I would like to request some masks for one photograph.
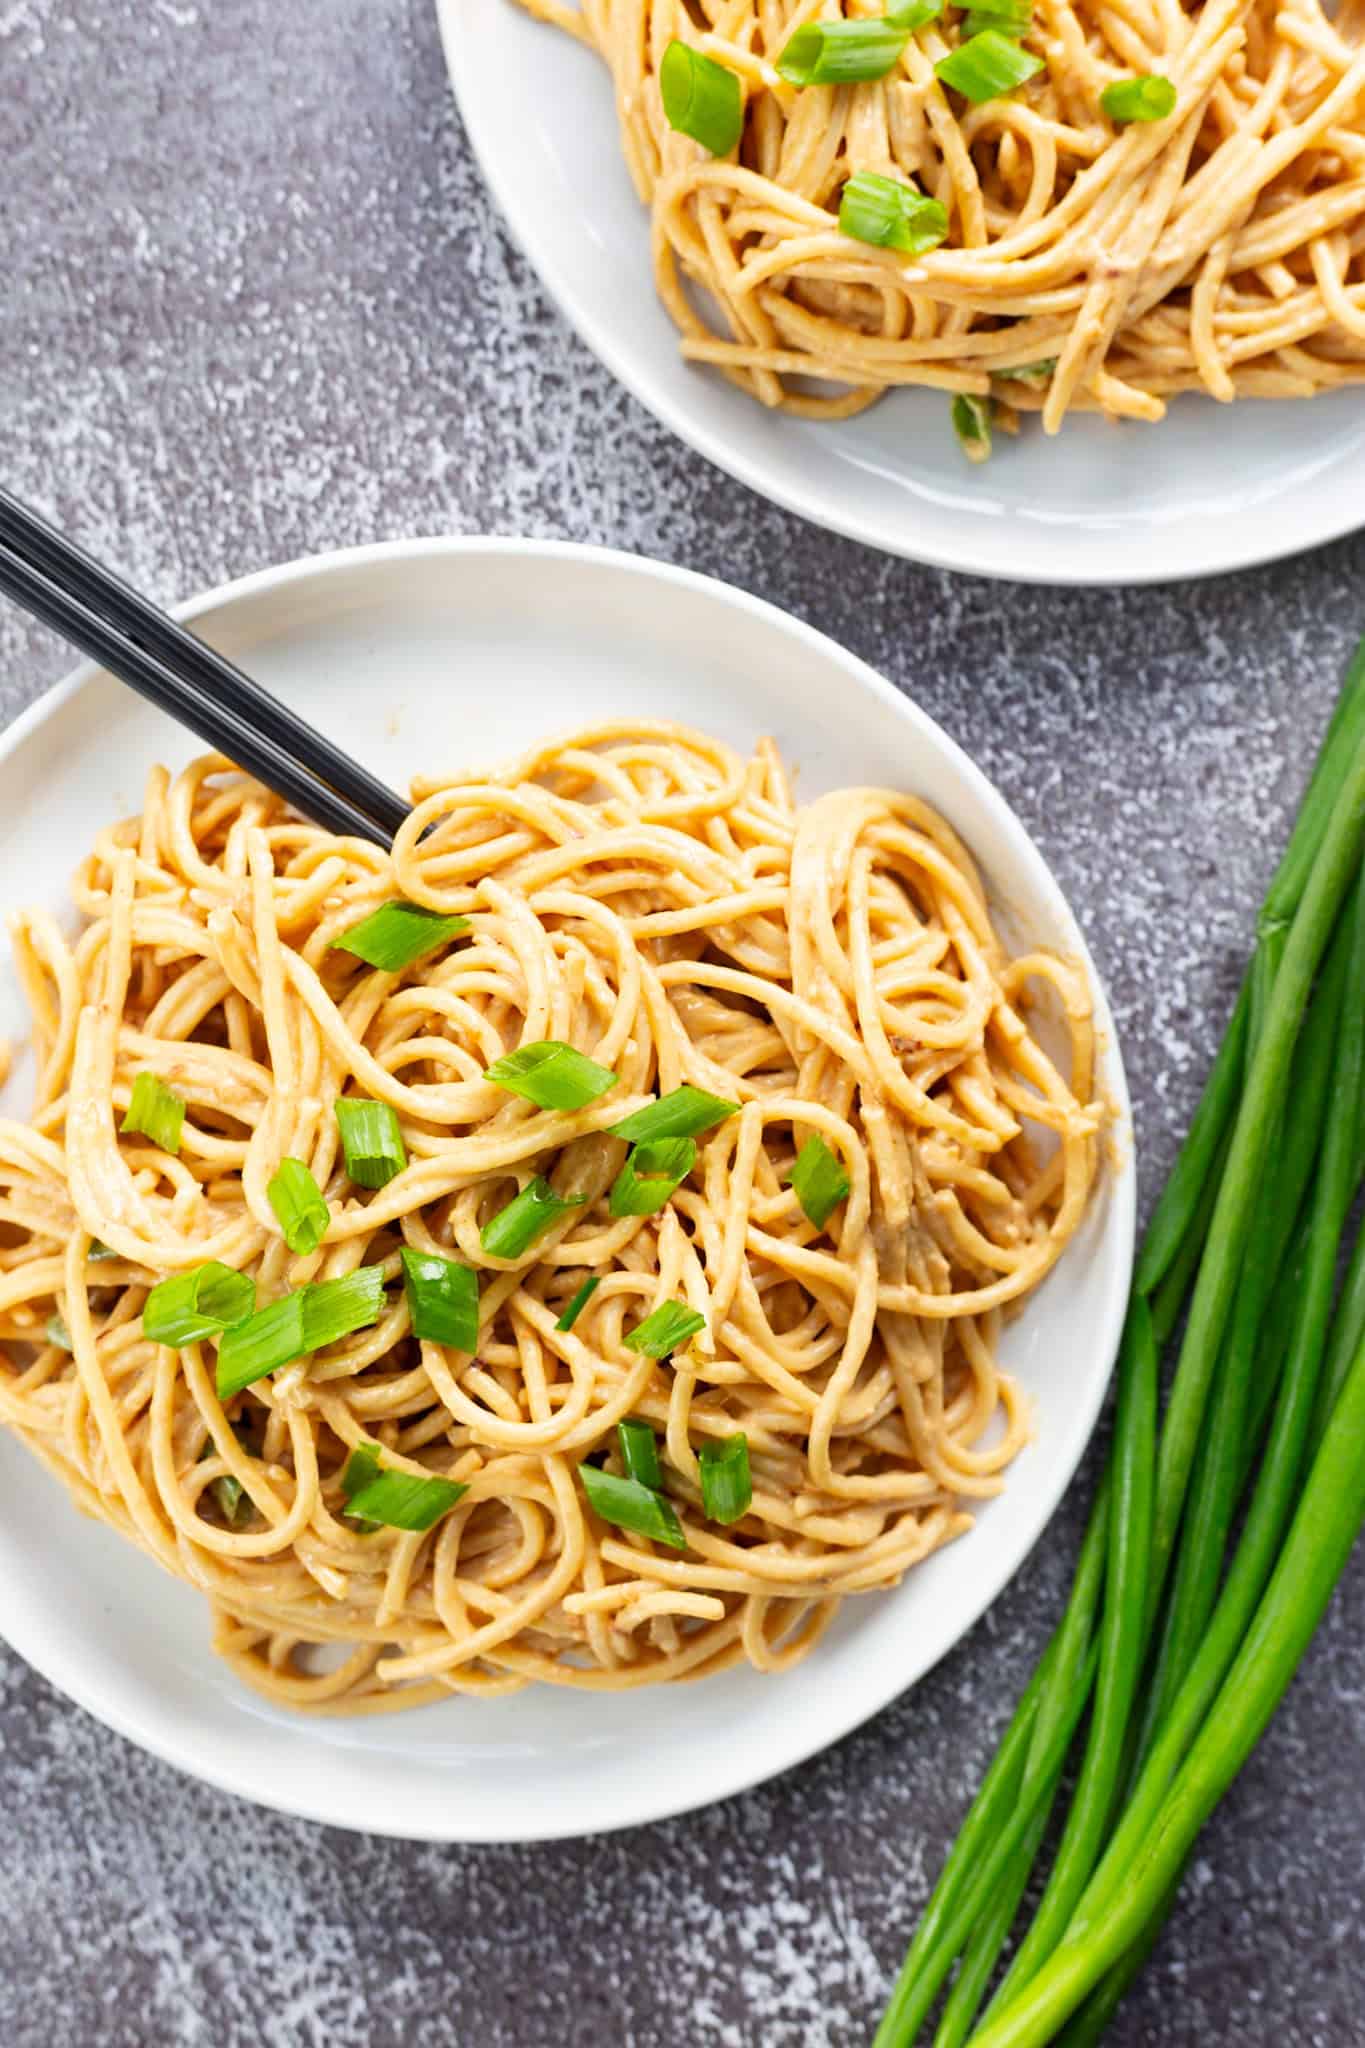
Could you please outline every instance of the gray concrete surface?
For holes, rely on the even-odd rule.
[[[548,305],[502,231],[451,109],[428,0],[0,0],[0,475],[165,599],[278,560],[346,543],[428,532],[524,532],[619,544],[731,578],[833,633],[918,697],[995,777],[1037,837],[1084,922],[1115,998],[1134,1084],[1148,1202],[1185,1123],[1338,672],[1365,619],[1365,536],[1251,576],[1151,592],[1053,594],[955,579],[873,555],[775,511],[688,453],[614,386]],[[837,2048],[864,2042],[941,1852],[1062,1596],[1094,1461],[1037,1554],[984,1622],[912,1696],[813,1764],[721,1809],[608,1840],[527,1850],[410,1848],[286,1822],[207,1791],[137,1754],[0,1652],[0,2039],[7,2048],[276,2048],[600,2047]],[[1347,2048],[1365,2040],[1362,1832],[1365,1827],[1365,1563],[1357,1559],[1275,1727],[1205,1836],[1173,1923],[1111,2037],[1121,2047]],[[0,604],[0,714],[10,718],[70,665],[64,649]]]

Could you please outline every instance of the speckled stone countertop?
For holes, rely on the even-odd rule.
[[[772,509],[686,451],[613,385],[550,308],[503,233],[452,111],[428,0],[0,0],[0,475],[166,600],[273,562],[348,543],[430,532],[523,532],[615,544],[729,577],[829,631],[915,694],[994,777],[1038,839],[1084,923],[1116,1002],[1134,1090],[1148,1202],[1188,1116],[1343,658],[1365,621],[1365,536],[1256,575],[1140,594],[1048,593],[956,579],[871,554]],[[0,1651],[0,2040],[6,2048],[409,2048],[603,2048],[851,2048],[866,2040],[910,1926],[999,1726],[1061,1601],[1094,1462],[1036,1555],[988,1616],[913,1694],[811,1765],[709,1813],[603,1840],[528,1850],[408,1847],[281,1820],[186,1781],[106,1732]],[[1202,1840],[1178,1912],[1112,2036],[1116,2045],[1350,2048],[1365,2041],[1365,1558],[1357,1558],[1275,1726]],[[71,664],[64,649],[0,605],[0,711],[9,719]]]

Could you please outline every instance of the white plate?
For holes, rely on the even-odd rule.
[[[970,466],[955,444],[943,395],[902,390],[846,423],[805,422],[767,411],[715,372],[683,363],[673,323],[654,294],[647,221],[623,163],[608,73],[594,53],[505,0],[436,0],[448,62],[465,127],[508,223],[547,288],[589,346],[646,407],[700,453],[763,495],[821,525],[893,553],[963,571],[1050,584],[1132,584],[1233,570],[1324,542],[1365,523],[1365,387],[1305,402],[1247,402],[1228,408],[1198,397],[1181,398],[1160,427],[1123,427],[1079,416],[1051,441],[1034,425],[1016,442],[1000,435],[990,463]]]
[[[263,1803],[341,1826],[437,1840],[521,1840],[592,1832],[653,1819],[735,1793],[835,1740],[922,1675],[982,1613],[1043,1530],[1076,1466],[1101,1404],[1123,1312],[1132,1254],[1135,1179],[1130,1165],[1108,1176],[1080,1234],[1005,1340],[1006,1359],[1036,1397],[1039,1433],[971,1534],[916,1570],[893,1594],[848,1602],[837,1627],[801,1667],[778,1680],[742,1670],[667,1690],[617,1695],[537,1689],[491,1703],[456,1700],[393,1717],[347,1721],[294,1718],[243,1690],[210,1653],[205,1605],[107,1529],[81,1520],[37,1462],[0,1430],[0,1633],[57,1686],[123,1734],[194,1775]],[[1082,939],[1043,861],[1001,798],[939,728],[863,665],[808,628],[729,587],[623,555],[545,543],[464,540],[400,544],[334,555],[249,578],[186,607],[205,633],[397,787],[415,770],[480,766],[564,726],[629,711],[688,719],[742,746],[772,731],[809,794],[845,782],[885,781],[921,793],[941,808],[978,855],[1018,934],[1082,956]],[[37,901],[71,919],[68,878],[99,825],[135,810],[152,760],[178,765],[199,749],[185,733],[101,673],[84,669],[32,710],[0,742],[0,911]],[[1102,1084],[1120,1109],[1119,1147],[1129,1155],[1124,1075],[1108,1016]],[[27,1019],[9,967],[0,972],[0,1033],[23,1033]],[[26,1060],[0,1101],[8,1115],[26,1115],[32,1078]]]

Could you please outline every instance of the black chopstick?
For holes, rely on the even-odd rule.
[[[217,652],[166,615],[9,494],[0,489],[0,588],[117,675],[320,824],[388,846],[409,809],[405,801]]]

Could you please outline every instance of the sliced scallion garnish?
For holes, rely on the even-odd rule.
[[[725,1439],[704,1442],[698,1453],[698,1459],[704,1511],[708,1519],[723,1524],[730,1524],[742,1518],[752,1503],[752,1486],[747,1437],[742,1431]]]
[[[481,1249],[491,1257],[512,1260],[520,1258],[540,1236],[573,1209],[583,1205],[587,1197],[561,1198],[543,1176],[536,1176],[515,1198],[484,1225],[480,1234]]]
[[[216,1390],[222,1401],[249,1385],[303,1355],[307,1348],[304,1329],[303,1290],[296,1291],[268,1304],[222,1335],[218,1348],[216,1367]]]
[[[555,1328],[561,1332],[569,1332],[601,1283],[601,1275],[593,1275],[584,1280],[556,1321]]]
[[[990,456],[992,445],[992,407],[990,399],[960,392],[954,396],[951,408],[951,419],[954,432],[964,453],[974,463],[984,462]]]
[[[448,914],[403,900],[387,902],[331,942],[331,949],[347,951],[373,967],[394,973],[439,949],[452,938],[470,930],[469,918],[456,914]]]
[[[370,1189],[381,1189],[407,1165],[407,1156],[396,1112],[390,1104],[363,1098],[342,1098],[335,1100],[335,1113],[341,1137],[347,1174],[355,1184]]]
[[[445,1345],[471,1355],[478,1345],[479,1278],[472,1267],[404,1245],[400,1255],[413,1335],[420,1339]]]
[[[910,182],[867,171],[857,173],[844,184],[839,211],[840,232],[869,245],[890,248],[911,255],[923,254],[942,243],[948,234],[948,217],[944,204],[923,194]]]
[[[737,74],[677,38],[666,49],[658,73],[664,113],[671,127],[697,141],[714,156],[728,155],[738,145],[743,126],[745,97]]]
[[[289,1249],[297,1255],[310,1255],[321,1243],[330,1222],[329,1208],[313,1175],[305,1163],[295,1157],[285,1157],[267,1186],[267,1195]]]
[[[618,1422],[617,1431],[621,1456],[629,1478],[656,1491],[663,1487],[663,1477],[654,1430],[645,1422],[631,1418]]]
[[[685,1082],[609,1128],[608,1135],[640,1143],[668,1138],[695,1137],[738,1113],[739,1103],[710,1094]]]
[[[70,1331],[63,1317],[55,1312],[47,1318],[45,1325],[45,1335],[47,1342],[69,1354],[73,1352],[74,1347]]]
[[[1021,383],[1032,388],[1044,388],[1049,384],[1057,366],[1057,358],[1050,358],[1029,364],[1010,367],[992,371],[992,376],[999,380]]]
[[[802,88],[818,85],[832,86],[877,80],[891,71],[904,49],[910,30],[887,16],[881,19],[834,20],[805,23],[791,35],[777,58],[776,71],[788,82]]]
[[[1028,33],[1033,24],[1033,0],[975,0],[967,12],[964,28],[965,35],[970,38],[984,31],[993,30],[1010,38],[1017,39]]]
[[[1149,123],[1167,118],[1174,110],[1177,100],[1176,88],[1170,80],[1160,74],[1145,74],[1111,83],[1101,94],[1101,108],[1116,124]]]
[[[636,1144],[628,1155],[610,1191],[609,1212],[615,1218],[651,1215],[665,1206],[695,1164],[696,1146],[692,1138],[665,1138]]]
[[[587,1106],[617,1085],[618,1076],[563,1042],[550,1040],[524,1045],[494,1061],[486,1070],[484,1079],[546,1110],[570,1111]]]
[[[627,1348],[645,1353],[657,1359],[666,1359],[681,1345],[705,1329],[705,1317],[674,1299],[660,1304],[622,1340]]]
[[[943,0],[892,0],[885,13],[887,22],[911,35],[941,16],[943,8]]]
[[[120,1128],[123,1133],[144,1135],[165,1151],[178,1155],[186,1106],[184,1099],[172,1090],[155,1074],[143,1070],[134,1078],[129,1105]]]
[[[254,1280],[217,1261],[213,1261],[158,1283],[147,1296],[142,1312],[143,1334],[152,1341],[175,1349],[219,1334],[245,1321],[254,1310],[256,1291]]]
[[[377,1265],[362,1267],[349,1274],[299,1289],[269,1304],[222,1334],[218,1347],[216,1381],[219,1398],[224,1400],[262,1377],[377,1320],[384,1307],[383,1268]]]
[[[424,1534],[459,1502],[467,1490],[467,1485],[432,1476],[425,1477],[383,1467],[379,1447],[367,1442],[352,1452],[342,1473],[341,1483],[348,1514],[364,1521]]]
[[[960,93],[972,104],[982,104],[1012,91],[1044,68],[1044,60],[992,27],[975,34],[935,65],[935,71],[940,81]]]
[[[803,1212],[817,1229],[824,1229],[833,1210],[848,1197],[851,1185],[849,1177],[837,1156],[819,1136],[812,1136],[803,1145],[785,1180],[793,1187]]]
[[[686,1539],[673,1506],[662,1494],[632,1478],[622,1477],[584,1463],[579,1469],[586,1496],[595,1513],[603,1520],[676,1549],[686,1548]]]

